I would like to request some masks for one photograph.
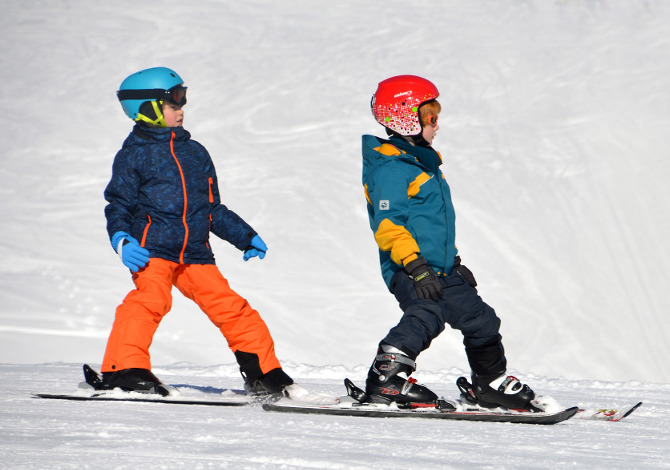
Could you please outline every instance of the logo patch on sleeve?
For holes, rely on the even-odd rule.
[[[390,206],[390,204],[389,200],[380,200],[379,203],[379,210],[389,210]]]

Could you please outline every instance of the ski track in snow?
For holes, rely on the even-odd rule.
[[[660,0],[582,0],[503,2],[488,0],[423,1],[411,6],[399,0],[337,1],[292,0],[291,7],[269,0],[176,2],[58,2],[5,0],[0,24],[5,40],[0,47],[0,127],[4,140],[0,173],[0,260],[0,468],[129,468],[149,465],[159,468],[608,468],[668,468],[668,440],[670,328],[667,287],[670,282],[670,199],[668,193],[670,134],[670,4]],[[261,314],[273,333],[279,357],[293,376],[319,391],[341,394],[344,376],[362,383],[378,342],[401,315],[380,277],[375,242],[369,230],[361,182],[360,135],[384,133],[370,116],[369,101],[378,81],[401,72],[423,75],[437,83],[443,108],[436,146],[443,156],[458,218],[457,244],[464,261],[476,274],[483,298],[498,311],[511,371],[565,405],[614,406],[646,402],[631,418],[616,424],[573,421],[550,427],[272,415],[256,408],[218,410],[145,404],[113,405],[41,401],[30,398],[32,392],[69,392],[81,378],[80,363],[99,364],[116,306],[133,285],[106,238],[102,193],[110,176],[113,157],[131,126],[114,97],[116,88],[129,73],[157,64],[177,69],[190,88],[185,127],[208,148],[216,165],[224,202],[257,229],[270,248],[266,260],[244,263],[240,253],[221,240],[211,240],[221,271]],[[240,388],[240,378],[226,342],[195,305],[175,294],[173,308],[154,337],[152,356],[156,372],[170,383]],[[419,357],[416,378],[448,396],[466,365],[460,334],[448,329]]]

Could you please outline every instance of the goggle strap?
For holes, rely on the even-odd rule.
[[[166,90],[162,89],[143,89],[141,90],[120,90],[117,92],[117,96],[120,101],[129,100],[145,100],[160,99],[164,97]]]

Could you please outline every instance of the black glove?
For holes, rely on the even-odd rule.
[[[473,274],[467,267],[461,264],[460,256],[456,256],[453,270],[458,273],[462,277],[463,277],[468,284],[476,289],[477,283]]]
[[[433,270],[428,264],[424,257],[419,257],[406,265],[404,269],[414,281],[417,294],[419,298],[429,300],[438,301],[442,292],[442,286],[439,279]]]

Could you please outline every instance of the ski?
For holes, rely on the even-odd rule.
[[[204,389],[200,387],[185,386],[176,388],[168,385],[162,384],[156,388],[155,393],[144,393],[105,388],[100,374],[88,365],[84,364],[83,369],[85,381],[79,384],[79,389],[71,394],[59,394],[39,393],[33,394],[34,398],[80,401],[108,401],[154,403],[186,405],[219,406],[244,406],[257,402],[252,399],[242,390],[222,390],[216,392],[216,398],[192,398],[182,395],[178,388],[189,388]],[[209,391],[208,395],[213,394]]]
[[[220,406],[245,406],[251,404],[251,401],[247,399],[242,400],[238,399],[224,399],[226,398],[212,400],[192,399],[164,397],[156,394],[143,394],[127,392],[115,392],[113,393],[98,393],[91,395],[63,394],[51,394],[41,393],[33,394],[34,398],[51,399],[82,401],[106,401],[129,402],[155,403],[185,405]]]
[[[419,418],[470,421],[499,422],[527,424],[536,424],[551,425],[560,423],[574,416],[578,411],[579,407],[573,407],[555,412],[540,412],[505,410],[498,409],[492,410],[465,403],[440,400],[434,405],[416,404],[401,408],[394,404],[376,403],[365,401],[365,393],[348,379],[344,381],[349,395],[340,398],[340,404],[319,406],[300,404],[283,399],[276,402],[263,404],[263,409],[267,411],[292,413],[385,418]]]
[[[642,405],[642,402],[639,402],[634,405],[618,409],[588,409],[580,408],[575,417],[578,419],[593,420],[617,422],[627,417]]]
[[[500,411],[467,411],[440,410],[436,407],[411,410],[406,410],[383,404],[360,404],[356,402],[342,400],[340,404],[328,406],[315,406],[288,404],[282,399],[277,402],[263,404],[263,409],[272,412],[280,412],[310,414],[387,418],[416,418],[445,419],[467,421],[502,422],[512,423],[553,425],[567,420],[577,413],[578,407],[569,408],[556,413]]]
[[[277,412],[347,416],[395,418],[417,418],[444,419],[468,421],[501,422],[550,425],[560,423],[573,417],[585,420],[597,420],[615,422],[625,418],[642,405],[642,401],[632,406],[616,409],[592,409],[573,407],[556,411],[543,411],[542,406],[554,409],[558,406],[552,399],[544,397],[544,401],[535,402],[533,411],[522,411],[502,409],[489,409],[479,406],[471,384],[463,376],[456,382],[461,394],[461,400],[440,399],[434,404],[406,404],[402,406],[391,403],[376,403],[367,396],[364,391],[355,385],[348,379],[344,379],[348,395],[340,398],[340,404],[318,406],[297,403],[285,400],[263,404],[265,411]]]

